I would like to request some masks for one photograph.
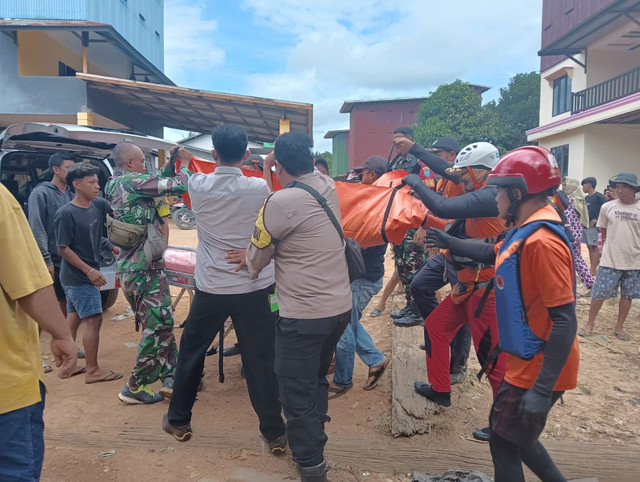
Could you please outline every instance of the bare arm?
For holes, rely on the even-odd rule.
[[[57,301],[52,285],[46,287],[36,291],[17,300],[21,308],[44,330],[51,334],[52,338],[51,344],[51,348],[55,358],[56,366],[61,367],[59,374],[60,378],[65,378],[69,377],[76,364],[77,354],[77,347],[71,336],[68,326],[64,317],[59,309],[52,309],[53,306],[57,306]]]
[[[93,268],[80,259],[78,255],[68,246],[58,246],[59,252],[63,259],[84,273],[95,286],[102,286],[106,284],[106,280],[100,271]]]

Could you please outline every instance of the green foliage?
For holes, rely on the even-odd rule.
[[[424,146],[434,142],[437,137],[448,136],[456,138],[462,146],[478,141],[489,141],[499,148],[501,153],[527,143],[525,131],[537,126],[539,105],[539,75],[533,72],[528,74],[519,74],[513,77],[506,88],[500,89],[500,98],[498,102],[490,102],[483,106],[481,96],[467,83],[457,80],[453,83],[440,85],[420,107],[414,127],[416,141]]]

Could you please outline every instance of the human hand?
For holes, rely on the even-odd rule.
[[[407,185],[413,188],[422,183],[422,181],[418,175],[416,174],[410,174],[402,179],[401,181],[403,185]]]
[[[49,265],[47,265],[47,268],[52,278],[53,280],[54,278],[54,271],[55,269],[53,264]]]
[[[426,246],[430,248],[437,248],[448,249],[450,244],[452,237],[443,231],[439,229],[435,228],[430,228],[426,234]]]
[[[71,376],[73,371],[76,366],[78,349],[76,344],[68,331],[64,334],[52,334],[51,349],[55,359],[56,366],[60,368],[58,375],[61,378],[67,378]]]
[[[274,151],[272,151],[266,156],[265,157],[263,163],[263,172],[271,172],[272,167],[275,165],[275,158]]]
[[[114,246],[114,248],[112,250],[112,254],[117,257],[120,253],[120,248],[116,246]]]
[[[229,251],[225,256],[225,258],[229,264],[237,264],[239,265],[234,269],[234,272],[237,272],[244,267],[247,266],[246,259],[246,255],[247,249],[241,249],[239,250],[235,250]]]
[[[523,421],[534,426],[542,425],[551,407],[551,395],[544,395],[532,388],[532,389],[527,390],[522,399],[519,407],[519,411]]]
[[[417,245],[422,245],[425,243],[426,233],[426,229],[421,226],[419,227],[418,227],[413,237],[413,242]]]
[[[106,280],[103,274],[98,270],[93,269],[87,273],[87,276],[93,285],[98,286],[102,286],[106,285]]]
[[[400,137],[396,139],[395,138],[394,143],[399,152],[409,152],[412,147],[414,146],[415,142],[405,137]]]
[[[597,219],[594,219],[590,221],[590,227],[595,227],[597,223]]]

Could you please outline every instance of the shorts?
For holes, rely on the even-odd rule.
[[[59,275],[60,271],[60,267],[54,267],[53,285],[56,297],[58,301],[66,301],[66,296],[65,291],[61,283]]]
[[[90,316],[102,313],[102,301],[100,292],[98,286],[85,284],[86,285],[70,286],[65,287],[67,307],[67,312],[72,313],[76,312],[81,320]]]
[[[594,227],[583,227],[583,231],[582,242],[583,243],[589,246],[598,246],[598,237],[599,231],[597,227],[593,226]]]
[[[520,405],[523,397],[528,389],[514,386],[503,380],[495,396],[492,408],[491,407],[489,422],[492,431],[503,438],[511,442],[521,446],[526,447],[533,445],[538,439],[546,424],[546,417],[537,420],[525,418],[520,414]],[[552,407],[565,391],[554,391],[552,397]]]
[[[602,300],[614,298],[618,296],[618,286],[620,286],[621,296],[627,299],[640,299],[640,270],[619,270],[614,268],[599,266],[594,286],[592,290],[592,299],[598,300]]]

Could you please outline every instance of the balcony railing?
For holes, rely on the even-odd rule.
[[[586,110],[624,97],[634,93],[640,92],[640,67],[639,67],[581,91],[572,94],[572,115]]]

